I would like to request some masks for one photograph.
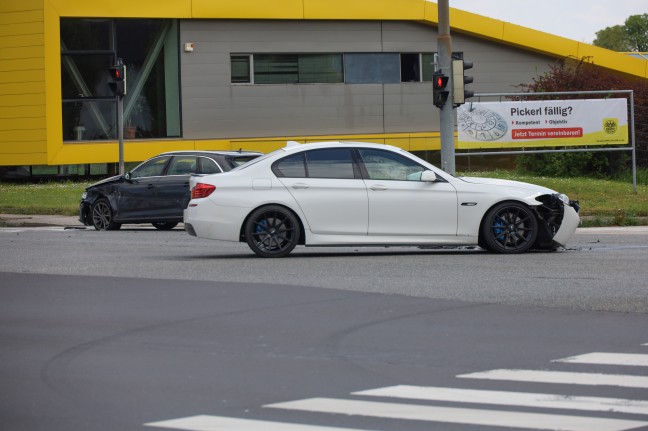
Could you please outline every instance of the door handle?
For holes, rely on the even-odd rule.
[[[300,183],[295,183],[297,184],[293,184],[292,187],[294,189],[308,189],[310,186],[308,184]]]
[[[151,189],[154,188],[154,185],[152,184],[148,184],[147,187],[147,189]]]
[[[387,186],[379,185],[374,185],[370,187],[372,189],[370,190],[379,191],[383,191],[388,189],[388,187]]]

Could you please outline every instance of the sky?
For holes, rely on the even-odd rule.
[[[623,25],[628,16],[648,13],[648,0],[544,0],[540,1],[520,0],[449,0],[450,7],[475,13],[526,27],[532,28],[578,41],[591,44],[596,37],[596,32],[610,26]]]

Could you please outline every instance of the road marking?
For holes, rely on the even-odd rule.
[[[631,400],[627,399],[576,396],[549,394],[478,390],[461,389],[438,387],[425,387],[405,385],[394,386],[356,392],[351,395],[389,397],[433,401],[502,405],[529,407],[613,412],[648,415],[648,401]]]
[[[414,420],[434,422],[521,428],[572,431],[621,431],[648,425],[648,422],[629,420],[598,418],[548,414],[471,409],[378,402],[322,398],[313,398],[301,400],[267,405],[263,407],[314,412],[367,416],[394,419]]]
[[[648,366],[648,354],[630,354],[593,352],[592,353],[554,360],[551,362],[562,362],[571,363],[590,364],[616,365],[625,366]]]
[[[466,374],[455,376],[461,378],[516,381],[543,383],[589,385],[614,386],[640,388],[648,388],[648,376],[601,374],[549,371],[520,370],[512,369],[499,369],[489,371]]]
[[[307,425],[290,423],[266,421],[232,418],[228,417],[205,415],[199,415],[190,417],[147,423],[144,426],[194,431],[372,431],[370,430],[364,430],[344,428]]]

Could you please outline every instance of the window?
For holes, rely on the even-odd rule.
[[[384,151],[371,149],[359,149],[360,156],[370,179],[375,180],[420,180],[421,173],[426,169],[417,163],[403,156]]]
[[[168,175],[187,175],[196,172],[196,156],[175,156],[169,169]]]
[[[131,173],[131,178],[136,178],[156,176],[161,176],[168,161],[171,157],[165,156],[163,157],[158,157],[150,160],[146,162],[134,169]]]
[[[222,171],[218,164],[213,160],[209,158],[205,157],[199,157],[200,167],[200,172],[204,174],[208,174],[221,173]]]
[[[97,19],[61,18],[60,25],[62,109],[63,115],[63,139],[67,141],[116,139],[117,104],[108,84],[108,68],[115,63],[117,58],[122,58],[127,67],[127,94],[124,99],[124,112],[125,136],[132,138],[155,138],[180,136],[180,109],[177,22],[173,20],[151,19]]]
[[[406,54],[401,54],[401,82],[420,82],[420,66],[419,59],[420,55],[417,53],[414,54],[408,53]]]
[[[434,54],[430,53],[421,53],[422,61],[422,81],[426,82],[430,82],[433,80],[434,66]]]
[[[403,53],[401,56],[401,82],[429,82],[433,80],[434,66],[434,54],[430,53],[424,53],[420,54],[416,53]]]
[[[231,83],[250,83],[250,65],[251,55],[231,55]]]
[[[234,54],[230,55],[231,65],[231,83],[272,84],[344,83],[351,84],[378,83],[420,82],[432,81],[434,69],[434,53],[361,53],[339,54],[296,54]]]
[[[355,167],[350,149],[338,148],[333,149],[328,149],[314,150],[303,153],[299,153],[285,157],[276,162],[271,168],[277,177],[296,178],[319,178],[342,179],[352,179],[356,178],[355,171]]]
[[[345,68],[345,83],[350,84],[375,83],[396,83],[400,82],[400,57],[398,53],[356,53],[354,54],[345,54],[344,58]]]
[[[306,178],[306,172],[303,154],[302,153],[298,153],[279,160],[271,168],[277,177],[296,178]]]
[[[305,153],[308,178],[355,179],[354,166],[350,149],[337,148],[335,149],[313,150]]]
[[[252,55],[234,54],[230,56],[231,62],[231,83],[277,84],[339,83],[343,83],[343,67],[341,54],[258,54]],[[251,74],[253,69],[253,81]]]

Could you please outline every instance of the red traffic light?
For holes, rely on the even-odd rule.
[[[434,83],[435,89],[440,90],[444,89],[446,87],[449,77],[442,74],[437,73],[435,74],[434,75]]]
[[[123,81],[125,78],[125,66],[123,65],[118,65],[116,66],[112,66],[109,68],[110,78],[114,81]]]
[[[449,95],[449,91],[444,90],[448,82],[449,77],[445,75],[440,71],[438,71],[433,74],[433,102],[436,107],[441,108],[444,106]]]

